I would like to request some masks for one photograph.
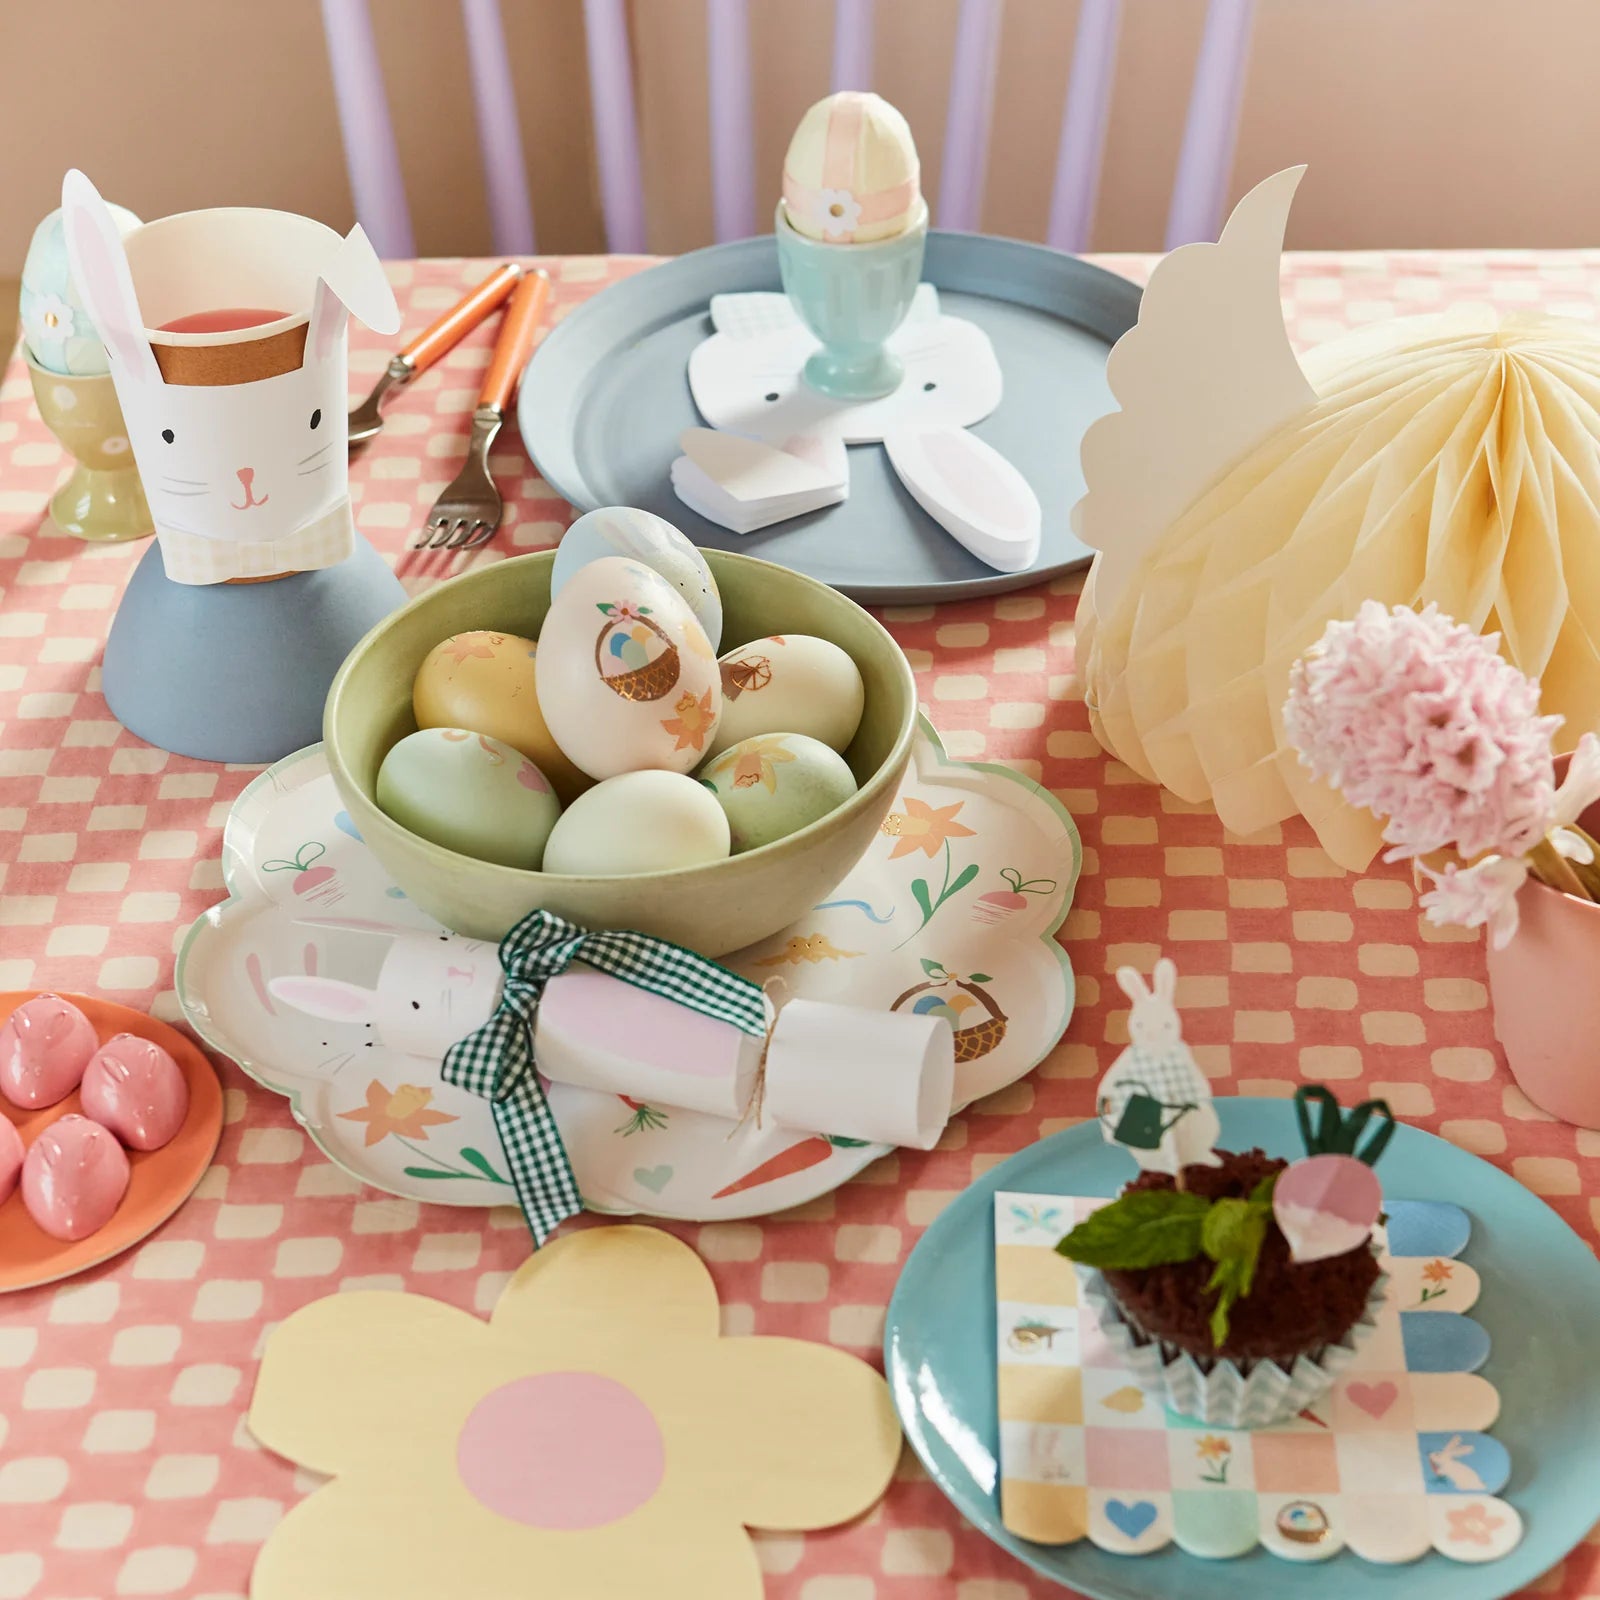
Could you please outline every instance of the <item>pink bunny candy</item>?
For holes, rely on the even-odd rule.
[[[189,1100],[188,1086],[181,1069],[168,1051],[153,1042],[130,1033],[120,1033],[107,1042],[91,1060],[82,1080],[80,1099],[84,1114],[109,1129],[129,1148],[146,1152],[160,1149],[175,1137],[187,1116]]]
[[[45,992],[17,1006],[0,1030],[0,1092],[16,1106],[32,1110],[51,1106],[66,1098],[79,1084],[99,1041],[93,1026],[79,1008],[58,996]]]
[[[4,1117],[0,1115],[0,1205],[9,1199],[19,1183],[26,1152],[19,1133],[13,1124]]]
[[[21,1183],[23,1202],[35,1223],[46,1233],[70,1243],[95,1233],[112,1218],[127,1191],[130,1175],[129,1159],[113,1133],[85,1117],[69,1113],[42,1131],[28,1150],[23,1164]]]

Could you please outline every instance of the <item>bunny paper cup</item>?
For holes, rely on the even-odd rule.
[[[110,709],[132,733],[163,750],[214,761],[268,763],[317,740],[325,694],[342,659],[370,628],[405,601],[400,581],[355,530],[347,479],[347,324],[352,311],[377,332],[393,333],[399,311],[378,259],[358,226],[346,238],[310,219],[268,210],[224,208],[175,214],[122,233],[88,177],[74,170],[63,182],[63,215],[73,278],[106,347],[110,372],[158,538],[129,582],[107,642],[102,683]]]

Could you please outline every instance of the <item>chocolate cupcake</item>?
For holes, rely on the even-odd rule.
[[[1312,1087],[1296,1097],[1309,1158],[1292,1164],[1259,1150],[1213,1153],[1214,1165],[1183,1166],[1177,1178],[1157,1170],[1143,1170],[1119,1197],[1081,1223],[1056,1248],[1084,1268],[1084,1297],[1097,1311],[1103,1333],[1139,1384],[1174,1410],[1215,1426],[1247,1428],[1274,1425],[1293,1417],[1327,1392],[1375,1325],[1387,1285],[1372,1236],[1382,1195],[1370,1168],[1393,1127],[1387,1108],[1372,1101],[1345,1116],[1327,1090]],[[1358,1158],[1354,1148],[1375,1113],[1386,1121]],[[1313,1129],[1309,1106],[1321,1109],[1320,1124]]]
[[[1316,1360],[1322,1350],[1343,1340],[1361,1320],[1381,1271],[1370,1243],[1325,1259],[1296,1264],[1281,1228],[1272,1223],[1262,1239],[1250,1294],[1237,1300],[1230,1310],[1226,1337],[1220,1345],[1213,1342],[1211,1325],[1220,1291],[1208,1288],[1215,1264],[1205,1257],[1130,1270],[1105,1269],[1101,1276],[1127,1323],[1144,1341],[1159,1343],[1168,1357],[1181,1352],[1203,1363],[1225,1358],[1242,1364],[1264,1359],[1289,1369],[1304,1355]],[[1235,1154],[1219,1152],[1221,1166],[1185,1168],[1186,1190],[1206,1200],[1247,1199],[1258,1186],[1287,1168],[1288,1162],[1256,1150]],[[1162,1173],[1145,1171],[1125,1191],[1175,1190],[1174,1178]]]

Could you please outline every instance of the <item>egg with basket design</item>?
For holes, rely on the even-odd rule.
[[[609,557],[585,564],[555,595],[539,637],[535,671],[538,702],[551,735],[566,757],[581,771],[599,780],[646,767],[686,773],[703,762],[720,720],[722,701],[719,667],[706,632],[678,591],[655,571],[629,558]]]

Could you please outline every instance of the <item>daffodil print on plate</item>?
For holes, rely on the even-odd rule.
[[[311,1303],[269,1336],[247,1422],[255,1437],[281,1456],[332,1479],[291,1510],[260,1552],[251,1584],[252,1600],[436,1600],[539,1592],[565,1600],[761,1600],[764,1579],[745,1528],[796,1530],[830,1527],[865,1512],[889,1485],[901,1440],[884,1381],[862,1361],[824,1345],[770,1337],[720,1337],[718,1296],[706,1268],[686,1245],[652,1228],[612,1226],[575,1232],[541,1249],[511,1279],[489,1321],[429,1298],[400,1293],[348,1292]]]

